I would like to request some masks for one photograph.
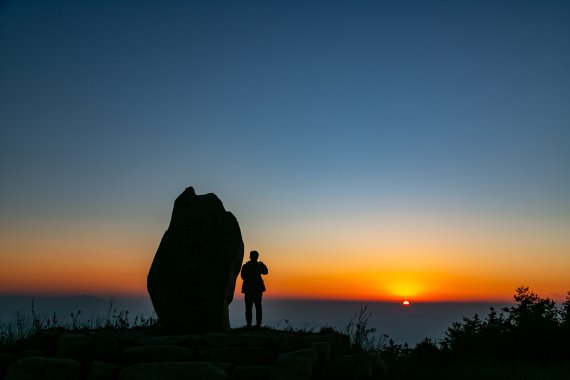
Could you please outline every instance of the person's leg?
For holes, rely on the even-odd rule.
[[[251,294],[247,293],[244,295],[245,305],[245,312],[246,322],[248,327],[251,326],[252,322],[252,309],[254,302],[254,298]]]
[[[256,293],[253,302],[255,303],[256,313],[256,324],[258,327],[261,326],[262,320],[262,294],[261,292],[257,294]]]

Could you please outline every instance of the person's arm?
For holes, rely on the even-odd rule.
[[[244,264],[241,269],[240,274],[240,275],[243,281],[244,280],[245,280],[247,276],[247,268],[246,264]]]
[[[268,274],[268,269],[266,265],[262,262],[259,262],[261,271],[261,274],[266,275]]]

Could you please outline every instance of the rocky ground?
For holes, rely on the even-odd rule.
[[[379,358],[351,350],[349,337],[332,331],[317,333],[273,330],[267,329],[238,329],[225,333],[210,333],[202,335],[174,334],[153,330],[116,330],[74,331],[55,329],[40,332],[27,342],[0,354],[0,379],[12,380],[29,379],[106,379],[130,380],[135,379],[204,379],[261,380],[358,379],[384,379],[388,377],[385,365]]]

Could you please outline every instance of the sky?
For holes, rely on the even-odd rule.
[[[444,301],[511,300],[515,288],[524,284],[543,296],[561,300],[570,289],[570,3],[566,1],[395,1],[297,1],[5,0],[0,3],[0,294],[55,295],[67,294],[146,295],[146,276],[161,238],[168,225],[174,199],[189,185],[199,194],[214,192],[239,220],[246,253],[256,248],[269,268],[266,297],[291,298]]]

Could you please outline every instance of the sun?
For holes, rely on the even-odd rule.
[[[410,302],[407,300],[406,300],[402,302],[402,304],[405,308],[406,307],[410,306]]]
[[[396,299],[405,300],[409,300],[410,297],[416,297],[424,292],[424,287],[418,280],[411,278],[406,278],[405,275],[402,275],[403,278],[396,279],[392,282],[388,283],[386,287],[387,292]]]

